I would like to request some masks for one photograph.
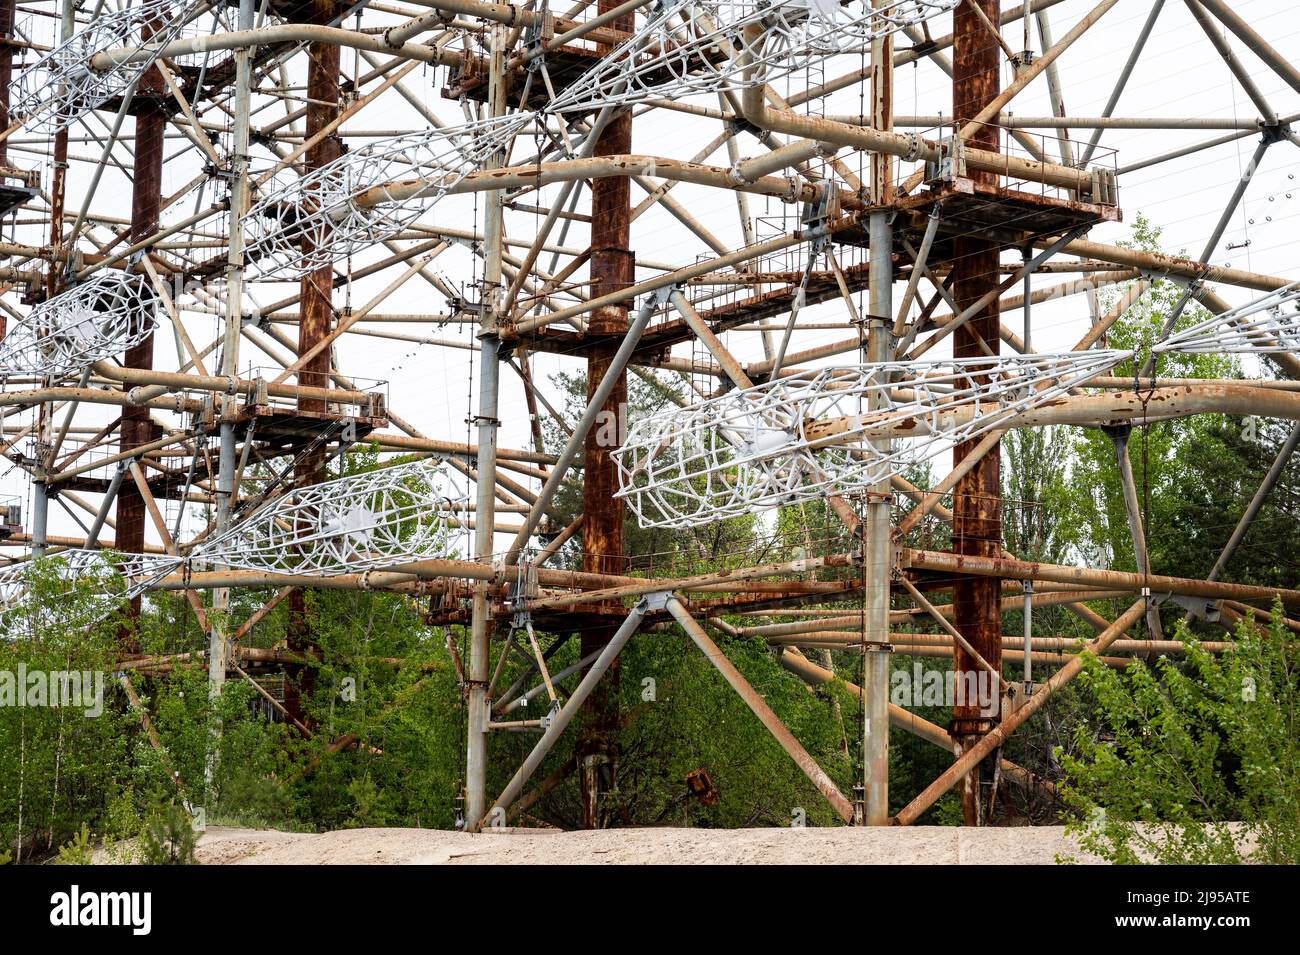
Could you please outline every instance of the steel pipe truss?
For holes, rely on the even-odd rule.
[[[397,235],[432,208],[435,203],[467,175],[484,167],[485,160],[533,121],[532,114],[517,114],[379,140],[349,153],[303,176],[288,168],[277,173],[247,215],[246,251],[252,272],[264,278],[296,278],[337,262]]]
[[[900,652],[963,655],[1000,672],[993,627],[979,644],[959,620],[976,598],[891,610],[889,591],[906,576],[1003,582],[977,601],[987,610],[1021,610],[1027,630],[1015,643],[1038,668],[1045,606],[1067,606],[1101,633],[1095,652],[1168,648],[1119,638],[1171,593],[1196,617],[1217,621],[1300,593],[1219,581],[1297,444],[1293,432],[1206,581],[1014,561],[1002,556],[895,549],[888,541],[890,487],[917,502],[897,527],[899,540],[921,521],[970,523],[939,503],[992,456],[1004,428],[1138,424],[1208,412],[1300,419],[1295,381],[1148,381],[1106,376],[1134,353],[1092,349],[1161,277],[1188,287],[1167,328],[1195,298],[1215,316],[1154,344],[1154,353],[1258,353],[1300,380],[1300,282],[1219,264],[1217,251],[1255,173],[1223,182],[1228,207],[1196,260],[1084,240],[1087,223],[1115,218],[1110,180],[1073,159],[1070,129],[1227,129],[1229,137],[1131,157],[1114,175],[1171,163],[1258,133],[1284,151],[1300,114],[1273,110],[1225,42],[1204,48],[1224,60],[1258,112],[1231,120],[1111,116],[1157,18],[1153,8],[1100,119],[1067,116],[1058,69],[1116,1],[1102,0],[1053,43],[1046,0],[1003,8],[991,0],[612,0],[552,16],[532,5],[420,0],[418,16],[379,6],[279,8],[290,23],[255,1],[151,0],[102,16],[17,5],[37,26],[15,30],[9,52],[34,62],[10,88],[12,124],[0,136],[6,336],[0,343],[0,384],[42,377],[40,387],[0,393],[0,449],[26,476],[31,528],[18,505],[0,505],[0,543],[35,553],[74,548],[0,569],[0,638],[88,625],[148,589],[183,592],[207,638],[215,687],[230,647],[287,595],[305,646],[310,628],[291,604],[304,587],[443,595],[424,619],[469,630],[468,659],[448,640],[468,706],[466,804],[472,825],[485,819],[489,732],[541,733],[541,742],[495,807],[520,812],[547,790],[522,788],[630,636],[644,624],[682,626],[847,820],[853,809],[790,741],[702,628],[766,640],[804,678],[833,679],[795,649],[879,646],[895,623],[933,622],[938,630],[897,641]],[[718,568],[630,563],[621,545],[600,543],[615,490],[644,526],[685,527],[817,498],[876,549],[756,540]],[[1076,353],[1034,355],[1044,314],[1068,320],[1069,303],[1027,306],[1136,279],[1105,317],[1079,309]],[[1023,307],[1024,338],[990,320],[985,348],[1001,339],[1024,356],[929,360],[957,328]],[[605,419],[626,369],[683,407],[627,422]],[[598,381],[576,428],[545,383],[552,357]],[[1005,90],[948,94],[944,73],[966,74],[979,56],[1018,68]],[[308,485],[365,439],[386,455],[437,455]],[[1004,246],[988,287],[962,292],[960,238]],[[551,506],[578,467],[591,490],[580,513],[532,559],[562,509]],[[545,660],[599,614],[605,643],[556,673]],[[570,676],[581,681],[567,703],[540,720],[501,717]],[[927,71],[915,117],[896,117],[890,64]],[[225,634],[232,588],[271,587],[280,595]],[[910,727],[951,752],[955,738],[894,706],[863,717]],[[925,206],[919,164],[946,174],[918,255],[911,254]],[[922,489],[903,473],[964,442],[959,463]],[[947,124],[953,114],[970,119],[964,146],[893,131]],[[492,652],[502,598],[513,603],[528,637]],[[1285,60],[1234,18],[1229,29],[1295,88]],[[908,822],[976,763],[971,751],[899,819]],[[1155,593],[1112,624],[1083,602]],[[1027,118],[1022,94],[1045,72],[1053,115]],[[411,389],[379,402],[353,375],[389,378]],[[804,205],[803,215],[756,216],[752,195]],[[118,546],[168,553],[124,558],[92,549],[110,523]],[[1021,129],[1064,129],[1059,163]],[[1004,151],[988,123],[1012,125],[1031,158]],[[1039,21],[1038,51],[1005,28],[1026,14]],[[142,350],[164,311],[177,347]],[[910,353],[924,361],[887,361],[893,317]],[[463,412],[478,434],[419,431]],[[629,126],[662,134],[645,156],[633,152]],[[899,308],[889,288],[909,258],[913,273]],[[1067,292],[1039,284],[1047,272],[1080,273]],[[878,363],[816,367],[863,348]],[[879,782],[879,734],[866,746],[862,762]],[[740,228],[697,194],[733,200]],[[547,454],[546,416],[570,436]],[[1187,201],[1201,201],[1213,181],[1188,177]],[[581,540],[587,559],[579,571],[560,549]],[[493,689],[517,662],[525,671],[503,695]],[[509,366],[523,383],[523,402],[505,394]],[[616,629],[616,605],[649,594]],[[875,656],[862,697],[879,703]],[[432,64],[451,70],[440,104]],[[734,629],[733,613],[776,622]],[[41,173],[14,166],[26,155],[46,161]],[[1009,729],[978,743],[991,756]],[[677,314],[657,323],[668,289]],[[69,599],[35,601],[55,586]]]
[[[870,0],[853,0],[844,4],[831,0],[670,0],[658,3],[644,25],[550,103],[553,112],[585,111],[595,108],[739,88],[747,84],[741,53],[750,53],[749,65],[762,65],[767,80],[797,72],[828,58],[867,47],[872,41],[922,23],[956,7],[962,0],[897,0],[874,8]],[[757,42],[751,28],[763,27]]]
[[[1155,346],[1153,352],[1217,354],[1230,353],[1300,353],[1300,283],[1295,283],[1239,307],[1221,313],[1187,328]]]
[[[86,281],[34,307],[28,315],[14,326],[0,344],[0,379],[17,375],[47,377],[58,380],[78,377],[95,363],[117,356],[142,342],[153,332],[159,301],[148,277],[101,270]]]
[[[182,5],[173,0],[157,0],[111,12],[97,11],[88,25],[55,47],[20,74],[10,85],[10,108],[14,116],[20,118],[26,128],[39,133],[52,133],[67,127],[114,98],[123,96],[155,61],[162,46],[182,36],[192,22],[211,5],[207,0],[194,0]],[[102,71],[91,66],[95,55],[124,46],[139,46],[147,43],[149,55]]]
[[[267,501],[223,533],[206,540],[191,552],[191,561],[230,568],[324,577],[387,568],[418,560],[450,556],[453,515],[467,511],[467,489],[458,486],[440,461],[428,460],[368,471],[297,489]]]
[[[0,633],[9,636],[34,636],[52,628],[63,629],[83,628],[106,618],[125,601],[137,596],[181,565],[180,558],[164,555],[140,554],[125,555],[103,550],[69,549],[47,558],[14,564],[0,569]],[[62,599],[52,599],[50,594],[33,588],[41,574],[46,574]]]
[[[625,445],[614,453],[620,471],[620,492],[644,527],[682,527],[751,513],[757,508],[791,504],[866,489],[962,442],[1011,423],[1017,415],[1033,410],[1131,358],[1125,350],[1096,350],[1065,354],[867,364],[806,371],[631,423]],[[886,448],[874,447],[871,440],[896,437]]]

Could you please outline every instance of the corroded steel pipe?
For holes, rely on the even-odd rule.
[[[1075,657],[1059,670],[1018,708],[1005,715],[1001,723],[971,746],[943,773],[910,803],[899,812],[894,821],[899,825],[910,825],[936,801],[1004,743],[1014,731],[1038,711],[1057,690],[1068,683],[1083,670],[1083,658]],[[1135,602],[1129,609],[1087,646],[1089,652],[1099,655],[1145,615],[1148,599],[1142,598]]]
[[[1020,561],[1004,558],[967,557],[955,554],[932,551],[904,549],[900,553],[900,566],[911,569],[1012,579],[1087,584],[1103,588],[1141,590],[1148,587],[1152,593],[1171,593],[1205,598],[1209,600],[1228,599],[1269,602],[1277,596],[1285,605],[1300,607],[1300,591],[1175,577]]]

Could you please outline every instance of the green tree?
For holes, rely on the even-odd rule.
[[[120,576],[89,573],[71,580],[61,558],[52,557],[36,561],[30,569],[27,594],[4,618],[8,639],[0,639],[0,844],[10,848],[15,862],[31,861],[53,851],[76,836],[84,825],[98,831],[110,798],[127,775],[127,754],[136,725],[127,717],[114,679],[117,634],[121,619],[113,611],[113,595],[123,592]]]
[[[1282,864],[1300,863],[1300,712],[1294,706],[1300,686],[1300,654],[1284,625],[1280,604],[1266,627],[1257,627],[1251,617],[1237,627],[1235,645],[1220,656],[1208,651],[1182,629],[1179,633],[1187,651],[1184,665],[1163,657],[1151,668],[1139,660],[1122,672],[1105,669],[1095,658],[1087,658],[1082,679],[1095,696],[1097,723],[1076,728],[1077,755],[1062,756],[1068,779],[1064,797],[1079,816],[1069,827],[1085,850],[1118,863],[1218,863],[1247,861]]]

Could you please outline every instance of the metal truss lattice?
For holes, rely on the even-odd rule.
[[[29,314],[15,325],[0,345],[0,378],[19,375],[62,379],[76,377],[96,362],[117,356],[146,339],[154,330],[158,299],[148,278],[102,270],[86,281],[34,307]]]
[[[277,174],[248,214],[247,252],[253,271],[266,278],[294,278],[327,266],[400,234],[467,175],[483,167],[490,156],[535,119],[529,113],[512,115],[380,140],[349,153],[301,177],[288,168]]]
[[[11,112],[32,132],[51,134],[68,126],[110,100],[122,96],[157,59],[157,50],[181,36],[196,14],[209,5],[204,1],[181,3],[176,0],[157,0],[117,11],[96,13],[90,23],[25,69],[10,85]],[[92,66],[95,56],[117,49],[145,46],[149,54],[101,71]]]
[[[961,0],[898,0],[873,11],[870,0],[851,0],[843,5],[835,0],[662,0],[640,28],[576,82],[567,87],[549,106],[551,112],[581,111],[616,104],[629,104],[744,86],[744,60],[759,68],[764,81],[792,73],[832,56],[864,49],[871,41],[953,10]]]
[[[86,549],[68,549],[50,557],[14,564],[0,569],[0,637],[34,636],[51,629],[83,628],[106,618],[124,602],[142,593],[158,580],[181,565],[181,558],[164,555],[138,554],[125,555],[110,551]],[[42,576],[52,589],[33,589],[35,581]]]
[[[1212,354],[1235,353],[1300,353],[1300,283],[1293,283],[1245,305],[1219,314],[1179,332],[1152,348],[1156,352]]]
[[[465,507],[468,491],[457,487],[440,462],[421,461],[364,472],[298,489],[270,500],[223,533],[197,547],[190,559],[231,568],[301,575],[334,576],[385,568],[413,561],[448,556],[452,534],[450,516]]]
[[[1132,357],[1130,351],[1094,350],[1075,353],[867,364],[808,371],[633,422],[623,447],[613,453],[620,471],[620,497],[626,499],[643,527],[680,527],[749,514],[759,509],[867,489],[955,445],[1002,426]]]

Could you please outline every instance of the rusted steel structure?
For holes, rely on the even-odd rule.
[[[134,96],[125,104],[133,113],[135,121],[134,161],[131,192],[129,239],[133,244],[148,239],[158,231],[161,213],[165,134],[168,123],[164,80],[158,67],[150,67],[137,82]],[[142,492],[135,482],[123,481],[117,493],[115,548],[125,553],[142,553],[145,545],[146,503]],[[130,452],[157,439],[161,434],[146,407],[124,407],[119,427],[121,452]],[[150,370],[154,360],[154,336],[150,336],[124,353],[122,364],[124,368]],[[131,599],[129,615],[134,619],[140,613],[140,597]],[[140,35],[146,42],[158,25],[150,24]],[[134,649],[134,640],[127,636],[128,647]]]
[[[289,671],[285,699],[267,703],[300,733],[317,733],[295,688],[309,689],[318,652],[308,609],[310,590],[381,590],[416,600],[431,627],[448,628],[466,701],[465,826],[508,824],[565,780],[578,792],[584,826],[618,824],[620,651],[671,626],[698,648],[844,823],[912,823],[955,787],[970,825],[997,819],[999,785],[1045,786],[1002,754],[1003,743],[1081,670],[1077,653],[1034,609],[1068,607],[1094,635],[1088,647],[1117,668],[1139,653],[1177,651],[1160,629],[1161,609],[1226,629],[1280,597],[1295,628],[1300,594],[1234,582],[1231,559],[1300,442],[1299,423],[1261,480],[1223,554],[1200,580],[1173,576],[1151,561],[1127,433],[1152,422],[1210,413],[1300,421],[1296,275],[1227,256],[1228,235],[1268,157],[1298,145],[1286,104],[1260,92],[1277,84],[1300,95],[1293,55],[1219,0],[1137,4],[1076,0],[866,0],[845,4],[598,0],[559,9],[539,2],[282,0],[221,5],[160,0],[115,12],[111,31],[81,11],[0,0],[0,312],[69,355],[81,315],[60,328],[47,299],[116,276],[146,288],[159,333],[72,373],[0,363],[0,437],[29,517],[0,533],[0,602],[21,599],[27,560],[106,547],[137,554],[127,594],[183,593],[207,647],[152,660],[123,645],[123,670],[140,674],[202,659],[218,694],[223,681]],[[1004,544],[1001,441],[1016,428],[1106,428],[1115,438],[1137,566],[1103,569],[1019,560]],[[861,703],[852,789],[828,775],[726,655],[731,641],[758,641],[810,687],[839,678]],[[1142,170],[1178,171],[1259,137],[1248,175],[1197,185],[1210,236],[1195,260],[1118,245],[1122,212],[1149,198]],[[1180,16],[1258,116],[1126,117],[1144,54]],[[887,699],[891,670],[920,661],[950,662],[959,684],[992,679],[996,700],[958,703],[951,727],[937,727]],[[1161,281],[1181,287],[1150,366],[1116,372],[1129,356],[1106,348],[1109,331]],[[890,726],[951,752],[953,765],[899,812],[887,779]],[[377,446],[381,465],[432,472],[414,506],[393,481],[371,496],[332,479],[362,441]],[[1091,117],[1066,113],[1071,65],[1121,43],[1130,51]],[[1160,355],[1251,352],[1245,379],[1162,379]],[[752,514],[752,543],[702,563],[687,557],[682,537]],[[536,744],[500,792],[489,791],[498,733],[531,734]],[[774,533],[776,516],[818,502],[828,523],[794,544]],[[285,647],[252,647],[245,640],[283,603],[292,622]],[[83,297],[93,321],[120,333],[122,296]],[[629,382],[645,381],[663,406],[628,419]],[[653,553],[630,552],[629,520],[655,529]],[[229,613],[235,590],[263,595],[243,620]],[[894,72],[917,70],[915,116]],[[559,371],[583,381],[568,397],[550,380]],[[1117,129],[1131,136],[1121,157],[1103,148]]]
[[[1001,319],[997,291],[1000,280],[1001,245],[977,231],[954,239],[951,289],[955,309],[964,312],[987,300],[953,335],[954,357],[974,358],[1001,352]],[[959,128],[973,122],[999,93],[1003,55],[996,36],[985,24],[1001,15],[999,0],[981,0],[973,4],[960,4],[953,13],[953,116]],[[953,496],[953,552],[966,556],[999,557],[1002,543],[1000,449],[998,442],[983,448],[975,439],[954,446],[953,467],[958,468],[969,455],[978,454],[978,461],[955,485]],[[1000,673],[1002,619],[999,581],[990,578],[960,577],[954,584],[954,623],[976,653]],[[976,744],[998,722],[973,699],[955,705],[951,731],[963,751]],[[985,774],[971,772],[963,778],[961,799],[966,824],[978,824],[981,813],[981,781],[992,776],[991,766]],[[1001,134],[997,125],[978,124],[967,141],[979,148],[999,153]],[[953,660],[959,686],[966,675],[980,671],[974,656],[958,643]],[[996,189],[1000,184],[996,173],[974,172],[971,180]]]
[[[619,485],[610,437],[625,419],[628,390],[625,369],[610,370],[619,342],[628,333],[628,305],[625,300],[592,310],[588,323],[588,334],[603,341],[589,349],[587,361],[587,397],[589,402],[608,374],[616,377],[599,410],[601,419],[614,425],[589,429],[583,448],[582,499],[583,512],[582,559],[584,572],[617,575],[625,573],[624,542],[625,505],[616,495]],[[590,278],[592,294],[622,293],[635,278],[635,255],[631,247],[631,179],[624,177],[594,179],[591,186]],[[583,820],[588,829],[601,826],[603,793],[616,787],[619,665],[616,659],[593,695],[580,735],[578,765]],[[632,154],[632,111],[627,108],[612,111],[594,145],[594,157]],[[599,621],[582,633],[581,656],[585,658],[607,646],[619,624]],[[634,15],[628,11],[612,20],[609,28],[627,33],[634,28]],[[597,15],[617,13],[620,5],[614,0],[597,0]]]

